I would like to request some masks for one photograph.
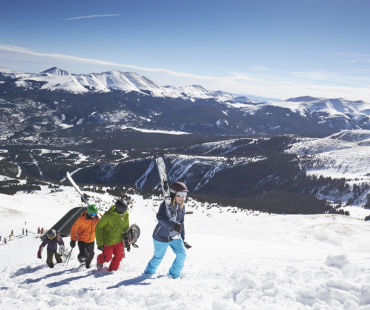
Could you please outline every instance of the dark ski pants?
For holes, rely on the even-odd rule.
[[[55,267],[54,266],[53,258],[55,254],[55,258],[57,262],[58,263],[62,263],[62,256],[59,254],[51,251],[47,251],[47,258],[46,262],[49,267],[51,268]]]
[[[95,243],[94,242],[88,243],[82,241],[78,241],[78,245],[79,249],[78,259],[80,263],[85,262],[86,268],[89,268],[92,260],[94,256],[95,252],[94,251],[94,247]]]

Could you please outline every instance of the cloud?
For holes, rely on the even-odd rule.
[[[11,52],[19,53],[33,56],[44,57],[52,58],[60,60],[73,61],[80,63],[88,63],[94,65],[109,66],[121,68],[128,68],[128,69],[144,71],[151,72],[165,73],[173,76],[189,78],[196,79],[218,79],[217,77],[207,76],[203,76],[195,75],[187,73],[175,72],[170,70],[159,68],[149,68],[123,64],[100,60],[73,56],[68,55],[47,53],[37,52],[21,47],[5,45],[0,44],[0,50]]]
[[[14,63],[18,68],[21,64],[28,65],[33,62],[38,65],[49,64],[56,65],[66,69],[80,70],[83,66],[91,70],[131,70],[146,76],[160,85],[188,85],[199,84],[210,90],[221,90],[241,94],[251,94],[279,98],[286,98],[307,95],[336,98],[341,97],[356,100],[360,99],[370,102],[369,88],[370,80],[367,75],[361,74],[355,71],[343,73],[312,71],[303,72],[299,71],[284,72],[267,70],[264,75],[260,72],[256,74],[243,72],[229,72],[222,76],[197,75],[183,72],[177,72],[161,68],[149,68],[123,64],[100,60],[60,54],[51,54],[34,51],[21,47],[0,44],[0,60],[7,64]]]
[[[325,72],[319,71],[307,71],[301,72],[295,71],[297,72],[290,72],[290,73],[293,77],[306,78],[313,80],[325,80],[329,79],[332,74],[329,74]]]
[[[352,53],[336,53],[336,55],[343,56],[347,58],[349,62],[356,63],[369,63],[370,61],[370,54]]]
[[[119,16],[123,14],[103,14],[101,15],[92,15],[86,16],[74,17],[65,19],[65,21],[75,20],[82,19],[95,18],[106,17],[110,17]]]

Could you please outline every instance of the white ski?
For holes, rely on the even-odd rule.
[[[160,179],[162,189],[165,203],[166,203],[167,208],[169,206],[171,202],[170,191],[168,183],[167,175],[166,170],[165,163],[162,157],[157,157],[156,160],[157,167]]]
[[[71,184],[76,190],[80,195],[82,200],[87,204],[88,207],[90,205],[88,201],[85,196],[80,189],[73,179],[70,173],[68,171],[66,175],[66,176],[68,180]]]

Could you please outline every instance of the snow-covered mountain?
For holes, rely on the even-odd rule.
[[[132,72],[109,71],[109,72],[85,74],[73,74],[55,67],[36,74],[15,72],[0,67],[0,88],[1,98],[14,100],[13,92],[21,98],[23,92],[29,97],[33,97],[41,103],[48,97],[62,107],[60,101],[68,102],[66,98],[76,97],[68,105],[69,109],[77,109],[81,111],[77,117],[78,122],[103,122],[109,125],[122,121],[126,126],[139,127],[146,129],[179,130],[193,133],[251,135],[267,134],[271,135],[282,134],[292,134],[322,136],[330,135],[341,130],[370,129],[370,103],[336,98],[332,99],[309,97],[292,98],[285,101],[274,101],[264,100],[257,102],[247,97],[222,91],[210,91],[199,85],[179,86],[160,86],[147,78]],[[105,103],[91,106],[93,95]],[[65,115],[70,113],[59,110]],[[71,120],[66,119],[71,124]],[[109,105],[110,109],[105,108]]]
[[[156,97],[171,97],[176,98],[180,97],[189,98],[200,98],[205,99],[214,98],[218,98],[223,101],[238,98],[246,102],[253,102],[246,97],[234,95],[230,93],[218,91],[219,92],[211,92],[198,85],[192,85],[180,87],[166,86],[162,87],[145,77],[133,72],[110,71],[101,73],[79,74],[72,74],[62,69],[55,67],[46,70],[40,73],[22,73],[8,70],[0,67],[0,76],[6,79],[13,78],[17,86],[27,88],[33,88],[31,80],[44,83],[39,89],[55,91],[56,90],[69,92],[77,94],[96,92],[94,93],[104,93],[114,91],[148,93]]]
[[[11,176],[18,175],[55,180],[60,179],[60,173],[72,165],[81,168],[80,178],[86,182],[96,182],[104,184],[134,184],[142,190],[152,190],[157,184],[153,176],[146,178],[145,173],[154,154],[165,153],[170,167],[170,177],[185,180],[192,190],[204,195],[242,198],[244,204],[247,197],[259,195],[264,199],[263,193],[281,191],[315,195],[338,204],[365,206],[370,207],[367,168],[368,149],[367,132],[370,128],[370,106],[367,102],[309,97],[292,98],[285,101],[271,101],[255,102],[245,97],[221,91],[210,91],[199,85],[183,86],[160,86],[139,74],[115,71],[87,74],[71,74],[59,68],[52,68],[37,74],[16,72],[0,68],[0,143],[4,146],[0,170]],[[279,207],[270,209],[281,212],[308,212],[289,207],[283,210]],[[296,198],[286,197],[282,205]],[[310,177],[326,177],[325,182]],[[265,202],[260,202],[261,208],[265,207]],[[295,204],[300,206],[304,203],[300,201]],[[326,210],[320,207],[316,210]]]

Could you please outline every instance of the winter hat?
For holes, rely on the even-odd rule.
[[[128,206],[125,200],[121,199],[120,199],[118,200],[117,200],[115,204],[115,208],[117,213],[122,214],[126,212],[128,208]]]
[[[91,214],[97,213],[99,211],[98,206],[97,208],[95,204],[92,204],[87,208],[87,212]]]

